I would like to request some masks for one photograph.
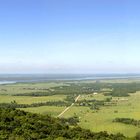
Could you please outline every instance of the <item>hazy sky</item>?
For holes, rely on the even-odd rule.
[[[140,0],[0,0],[0,73],[136,73],[140,72]]]

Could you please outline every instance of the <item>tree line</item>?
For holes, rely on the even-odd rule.
[[[54,101],[42,102],[38,103],[26,104],[19,104],[15,101],[10,102],[12,103],[0,103],[0,107],[6,108],[4,107],[9,108],[24,108],[33,107],[48,106],[70,106],[71,104],[71,103],[63,101]]]
[[[126,124],[133,125],[137,127],[140,127],[140,120],[136,120],[131,118],[116,118],[112,121],[115,122],[117,122]]]

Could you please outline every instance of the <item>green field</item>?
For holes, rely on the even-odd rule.
[[[22,110],[34,113],[44,114],[48,114],[54,117],[58,116],[65,108],[66,107],[62,107],[50,106],[43,106],[41,107],[28,108],[22,109]]]
[[[99,110],[90,109],[88,106],[79,106],[76,104],[73,106],[60,117],[68,118],[74,116],[78,116],[80,121],[78,124],[79,125],[83,128],[89,129],[95,132],[103,131],[107,131],[110,133],[122,133],[126,136],[133,137],[136,133],[140,131],[140,128],[132,125],[130,125],[119,123],[113,122],[114,119],[118,117],[119,118],[132,118],[138,120],[140,120],[140,91],[135,92],[137,93],[130,94],[130,96],[126,97],[113,97],[111,98],[111,102],[115,102],[115,105],[101,106]],[[14,96],[12,95],[17,94],[35,92],[44,92],[44,89],[48,89],[52,89],[56,87],[59,87],[63,89],[63,86],[71,84],[72,82],[67,83],[62,81],[60,82],[55,82],[57,83],[52,82],[42,83],[24,83],[5,85],[0,85],[0,103],[10,103],[14,101],[18,104],[28,104],[37,103],[57,101],[65,101],[67,97],[64,93],[62,94],[46,96],[36,96],[38,97],[30,96]],[[66,110],[66,106],[57,106],[54,105],[50,106],[43,106],[35,107],[21,108],[21,110],[24,110],[30,112],[44,114],[49,114],[53,116],[53,117],[57,117],[65,108]],[[105,89],[107,88],[99,90],[102,92],[97,92],[98,93],[94,94],[96,92],[91,92],[90,94],[82,94],[79,99],[79,101],[80,101],[89,100],[87,101],[94,100],[101,101],[111,97],[112,96],[105,96],[104,93],[105,92],[109,90],[111,91],[111,89]],[[109,80],[108,83],[127,83],[127,79],[121,80]],[[128,80],[128,84],[135,81],[133,80]],[[88,83],[88,81],[82,81],[78,84],[83,83]],[[90,84],[95,83],[95,81],[89,81]],[[101,82],[106,83],[107,83],[107,80]],[[45,93],[49,91],[45,90]],[[137,80],[134,82],[138,82],[138,80]],[[75,82],[76,84],[79,82]]]
[[[140,131],[140,128],[138,128],[134,126],[130,126],[125,124],[117,123],[112,122],[113,119],[119,117],[126,118],[124,117],[133,118],[139,120],[140,118],[140,102],[139,104],[140,98],[140,92],[136,92],[138,93],[132,95],[129,97],[127,97],[127,100],[124,100],[124,96],[123,98],[116,98],[116,100],[119,100],[117,106],[102,107],[98,112],[88,109],[90,108],[82,107],[72,107],[69,111],[65,113],[63,117],[69,117],[75,114],[79,116],[80,117],[80,121],[79,125],[84,128],[89,129],[95,132],[103,131],[107,131],[110,133],[116,133],[120,132],[127,136],[133,136],[138,132]],[[103,98],[103,95],[96,95],[98,96],[94,98],[96,99],[100,97]],[[118,113],[115,113],[115,111],[118,111]],[[88,96],[87,98],[89,98]],[[115,98],[114,99],[115,101]]]
[[[5,85],[0,85],[0,94],[4,95],[9,94],[7,95],[19,94],[23,93],[38,92],[42,91],[49,92],[46,90],[40,90],[44,88],[47,89],[51,89],[53,87],[57,87],[65,85],[69,85],[62,82],[57,83],[59,82],[48,82],[46,83],[20,83]]]
[[[38,97],[24,96],[12,96],[8,95],[4,96],[5,95],[0,95],[0,103],[9,103],[13,101],[15,101],[19,104],[29,104],[41,102],[54,101],[62,101],[67,97],[64,95],[59,95],[45,96]]]

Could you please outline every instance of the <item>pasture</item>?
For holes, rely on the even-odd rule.
[[[125,97],[116,98],[112,99],[117,101],[117,105],[115,106],[111,106],[103,107],[99,110],[98,111],[90,110],[89,108],[85,107],[72,107],[69,111],[65,113],[63,117],[69,117],[73,115],[77,115],[80,119],[80,121],[79,125],[84,128],[89,129],[95,132],[103,131],[107,131],[110,133],[118,133],[120,132],[127,136],[133,137],[131,136],[133,136],[138,132],[140,131],[140,128],[137,128],[137,127],[119,123],[112,122],[114,118],[120,117],[125,118],[133,118],[137,120],[139,120],[140,118],[140,103],[139,105],[140,97],[140,92],[137,92],[129,97],[128,96],[126,101],[124,98]],[[96,96],[95,99],[99,98],[99,95]],[[101,98],[103,98],[102,95]]]
[[[64,95],[58,95],[46,96],[42,96],[38,97],[37,95],[37,97],[27,96],[16,96],[4,95],[0,95],[0,103],[9,103],[13,101],[15,101],[19,104],[28,104],[37,103],[51,101],[49,102],[54,101],[62,101],[67,97]]]

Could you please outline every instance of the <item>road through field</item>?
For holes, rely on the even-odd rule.
[[[75,102],[70,105],[69,107],[68,107],[57,116],[58,117],[60,117],[67,111],[74,105],[74,103],[76,103],[80,97],[80,95],[79,95],[75,98]]]

